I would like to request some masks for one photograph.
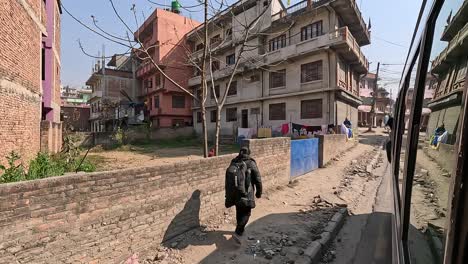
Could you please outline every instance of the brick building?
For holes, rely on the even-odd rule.
[[[88,102],[91,108],[90,118],[91,128],[91,132],[104,132],[113,131],[122,126],[142,124],[143,118],[143,104],[138,102],[138,87],[140,86],[135,76],[136,71],[136,62],[134,58],[129,56],[114,55],[110,61],[106,65],[104,59],[97,62],[90,77],[85,84],[93,91]]]
[[[24,1],[5,0],[0,2],[0,123],[0,163],[4,163],[4,157],[13,150],[19,152],[24,161],[30,160],[39,150],[55,152],[61,148],[60,97],[60,18],[61,14],[60,1],[30,0]]]
[[[143,24],[134,35],[147,47],[157,44],[161,44],[150,51],[153,55],[152,59],[159,65],[168,76],[182,86],[188,88],[188,80],[191,76],[192,72],[191,68],[187,65],[187,52],[185,42],[185,35],[200,23],[180,15],[176,10],[170,11],[156,9],[153,13]],[[154,128],[165,127],[171,127],[177,124],[181,126],[192,123],[191,97],[182,91],[162,76],[154,66],[146,61],[143,61],[137,69],[137,78],[142,81],[141,94],[143,99],[146,103],[146,109],[149,114],[149,118]]]

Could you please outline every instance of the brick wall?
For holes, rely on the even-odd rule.
[[[167,239],[207,221],[211,217],[227,211],[224,207],[224,174],[229,162],[236,155],[227,155],[218,157],[183,162],[154,167],[146,167],[107,172],[63,176],[33,181],[0,185],[0,259],[6,263],[78,263],[97,261],[104,263],[117,263],[127,258],[134,252],[144,252],[146,248],[159,244],[163,239]],[[290,142],[288,138],[248,140],[253,156],[257,161],[267,190],[278,184],[287,184],[289,177],[289,150]]]
[[[344,152],[355,145],[358,142],[354,140],[347,140],[346,135],[340,134],[333,134],[329,135],[319,135],[319,167],[323,167],[335,157]]]
[[[41,121],[41,142],[40,140],[41,147],[40,151],[45,152],[56,153],[60,151],[62,146],[62,123],[58,123],[45,120]]]
[[[37,151],[39,151],[41,107],[41,31],[36,22],[40,22],[42,13],[41,0],[30,0],[20,3],[21,1],[8,0],[0,2],[0,147],[0,164],[5,164],[6,160],[4,158],[8,153],[14,150],[22,155],[24,162],[35,156]]]

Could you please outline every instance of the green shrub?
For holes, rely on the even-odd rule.
[[[68,172],[82,171],[87,172],[92,172],[96,170],[96,166],[86,158],[82,162],[83,157],[79,157],[72,158],[65,153],[55,154],[57,155],[51,155],[47,153],[38,153],[35,159],[31,160],[29,165],[29,169],[26,174],[23,164],[16,165],[17,161],[20,160],[20,156],[15,152],[11,152],[6,158],[8,162],[8,168],[0,164],[0,168],[3,172],[0,177],[0,183],[14,182],[18,181],[39,179],[54,176],[60,176]]]
[[[0,170],[4,172],[0,175],[0,183],[4,183],[20,181],[25,179],[25,171],[24,167],[22,163],[16,165],[17,161],[21,159],[20,155],[14,151],[13,151],[9,153],[10,154],[4,158],[6,158],[8,163],[7,167],[4,167],[6,166],[0,164]]]
[[[44,178],[48,177],[55,176],[63,175],[67,170],[66,163],[62,162],[57,156],[51,156],[46,153],[38,153],[36,158],[30,162],[28,173],[26,177],[29,180]]]

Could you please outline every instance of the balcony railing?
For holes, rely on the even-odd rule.
[[[332,0],[305,0],[303,1],[295,4],[289,7],[288,8],[277,13],[272,15],[272,22],[284,17],[298,13],[299,11],[303,11],[308,7],[314,7],[314,8],[329,2]]]
[[[300,34],[294,36],[286,40],[287,45],[279,49],[267,53],[265,57],[265,64],[271,64],[294,57],[301,56],[306,53],[320,49],[326,46],[342,45],[345,44],[350,48],[358,59],[360,64],[367,69],[369,64],[359,45],[347,27],[343,27],[327,34],[325,34],[306,40],[302,40]],[[265,49],[269,48],[268,44]]]

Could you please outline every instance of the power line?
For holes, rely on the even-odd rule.
[[[390,41],[377,36],[374,34],[373,33],[373,37],[379,40],[387,43],[390,44],[400,47],[407,49],[410,48],[401,44]]]

